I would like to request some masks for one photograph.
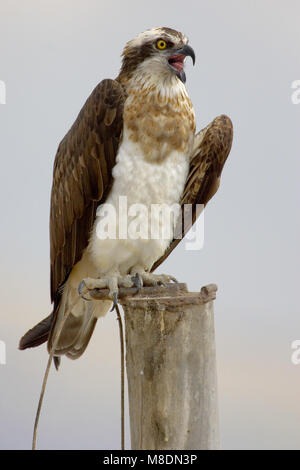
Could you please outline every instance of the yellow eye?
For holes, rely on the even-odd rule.
[[[162,50],[166,49],[167,45],[166,41],[165,41],[161,39],[157,41],[156,45],[158,49]]]

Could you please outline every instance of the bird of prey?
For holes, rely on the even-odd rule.
[[[47,341],[50,352],[63,318],[67,316],[55,345],[54,358],[57,366],[61,355],[76,359],[85,351],[98,318],[105,315],[117,299],[118,287],[152,285],[171,281],[173,276],[152,274],[158,265],[168,256],[180,240],[170,227],[169,238],[100,238],[97,230],[107,204],[114,208],[118,216],[120,197],[126,196],[128,205],[143,204],[149,212],[135,215],[140,226],[149,222],[151,204],[201,204],[205,206],[218,189],[221,173],[232,144],[232,122],[223,114],[196,135],[194,109],[185,87],[185,59],[188,55],[195,63],[195,54],[185,35],[170,28],[158,27],[142,33],[127,43],[124,49],[120,73],[116,79],[105,79],[97,85],[85,103],[73,125],[59,145],[54,164],[50,219],[51,295],[53,312],[24,335],[20,342],[20,349],[37,346]],[[87,297],[89,289],[108,287],[111,300],[94,300]],[[191,225],[198,215],[193,212]],[[190,227],[185,227],[184,235]]]

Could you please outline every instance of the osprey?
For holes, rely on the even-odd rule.
[[[118,286],[153,285],[173,280],[172,276],[152,274],[154,270],[170,253],[179,242],[171,228],[169,239],[102,238],[96,233],[107,203],[114,208],[118,216],[120,197],[126,196],[128,205],[139,203],[149,209],[154,204],[206,204],[217,191],[223,166],[230,151],[232,139],[232,125],[230,119],[223,114],[197,134],[193,107],[185,87],[184,60],[189,55],[195,63],[195,55],[185,35],[170,28],[160,27],[143,32],[125,45],[120,73],[115,80],[105,79],[98,84],[87,100],[70,130],[59,145],[54,164],[50,219],[51,287],[52,313],[24,335],[20,342],[20,350],[47,342],[50,352],[63,317],[67,316],[54,351],[56,367],[62,354],[74,360],[86,349],[98,318],[104,315],[117,300]],[[88,290],[95,288],[109,287],[111,300],[92,300],[87,298]],[[151,217],[148,213],[137,215],[139,226],[146,225]],[[194,210],[191,225],[198,216]],[[183,235],[191,227],[187,226]]]

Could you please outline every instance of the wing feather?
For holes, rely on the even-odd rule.
[[[113,80],[103,80],[96,87],[84,105],[72,127],[59,145],[55,160],[53,174],[53,183],[51,195],[50,224],[51,280],[51,300],[57,303],[60,296],[60,288],[67,278],[72,268],[80,259],[87,245],[98,205],[107,193],[111,184],[111,172],[114,165],[123,123],[124,91],[120,84]]]
[[[231,148],[233,135],[233,127],[230,118],[224,115],[221,115],[213,120],[209,125],[198,133],[195,139],[196,145],[190,167],[189,173],[181,200],[181,207],[184,209],[184,204],[190,204],[192,208],[191,224],[182,223],[182,234],[181,238],[176,238],[177,231],[179,230],[175,229],[175,237],[164,254],[153,266],[151,271],[153,271],[165,260],[183,238],[194,223],[201,212],[196,210],[196,204],[203,204],[205,206],[214,195],[218,189],[223,168]],[[184,210],[182,211],[182,216],[184,216]]]

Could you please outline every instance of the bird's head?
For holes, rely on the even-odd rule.
[[[184,61],[187,56],[190,56],[195,64],[195,53],[191,46],[189,46],[187,37],[178,31],[164,27],[159,27],[141,33],[134,39],[128,42],[125,47],[123,53],[123,59],[120,76],[130,78],[134,75],[136,71],[143,73],[161,75],[165,77],[175,75],[185,84],[186,78],[184,67]]]

